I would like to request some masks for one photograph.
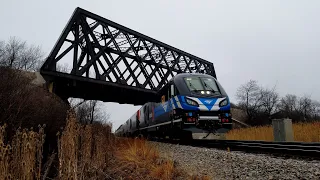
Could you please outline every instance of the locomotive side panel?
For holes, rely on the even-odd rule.
[[[142,120],[143,122],[141,124],[140,128],[145,128],[151,125],[154,125],[155,120],[154,113],[154,108],[156,104],[157,103],[152,102],[148,102],[148,104],[147,102],[143,108],[143,113],[142,111],[143,116]]]

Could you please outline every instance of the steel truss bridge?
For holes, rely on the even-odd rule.
[[[50,54],[41,68],[40,72],[46,81],[50,90],[65,100],[70,97],[94,100],[99,100],[107,102],[117,102],[121,104],[128,104],[141,105],[147,102],[154,101],[161,101],[157,93],[159,89],[165,85],[172,77],[179,73],[202,73],[209,74],[216,77],[213,63],[207,61],[161,42],[90,12],[80,8],[76,8],[72,16],[63,31]],[[72,62],[72,67],[68,70],[60,64],[63,61],[68,62]]]

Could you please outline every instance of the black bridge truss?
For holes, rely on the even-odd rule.
[[[87,99],[98,99],[104,101],[135,104],[142,104],[146,102],[156,100],[156,92],[162,87],[174,76],[179,73],[202,73],[209,74],[216,78],[214,67],[212,63],[180,50],[130,29],[85,10],[77,7],[46,61],[41,69],[41,73],[48,82],[53,82],[55,91],[61,96],[67,97],[75,97]],[[70,70],[66,71],[60,71],[62,65],[58,66],[59,62],[63,59],[73,63]],[[126,100],[106,96],[116,96],[116,94],[109,94],[122,91],[122,96],[126,96]],[[138,100],[138,96],[145,97]],[[123,94],[130,94],[130,96]]]

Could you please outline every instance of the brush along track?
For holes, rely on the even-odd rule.
[[[219,149],[223,149],[233,151],[243,151],[249,153],[257,153],[270,154],[279,156],[292,157],[301,158],[299,157],[315,159],[320,159],[320,143],[293,142],[281,142],[259,141],[249,141],[227,140],[194,140],[186,142],[181,142],[178,140],[158,139],[155,141],[166,143],[185,145],[196,147],[214,148]]]

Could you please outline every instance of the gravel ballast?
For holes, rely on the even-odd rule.
[[[162,143],[158,142],[150,142],[157,146],[161,156],[172,158],[177,164],[181,168],[192,174],[207,175],[215,179],[320,179],[320,161],[308,161],[296,159],[286,159],[279,157],[274,157],[262,154],[253,154],[241,152],[228,152],[223,150],[202,148],[180,145]]]

